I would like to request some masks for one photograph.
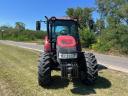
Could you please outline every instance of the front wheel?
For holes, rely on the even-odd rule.
[[[95,57],[92,53],[85,53],[84,56],[83,64],[85,64],[86,68],[83,69],[85,70],[81,70],[80,75],[81,81],[85,84],[90,85],[94,84],[94,83],[98,76],[98,68],[97,61]]]
[[[38,70],[38,81],[39,85],[43,87],[43,86],[47,86],[50,85],[51,81],[51,66],[50,68],[51,64],[50,65],[51,61],[49,54],[45,53],[42,53],[41,57],[39,61]]]

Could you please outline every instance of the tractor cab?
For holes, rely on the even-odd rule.
[[[67,35],[72,36],[76,38],[79,38],[78,29],[78,25],[77,21],[70,19],[58,19],[54,18],[56,19],[52,18],[51,18],[49,23],[50,27],[49,30],[50,28],[50,32],[49,36],[54,39],[55,38],[62,35]]]
[[[46,48],[44,45],[44,49],[46,49],[46,51],[47,51],[52,50],[50,51],[56,50],[57,37],[58,38],[60,36],[64,36],[62,37],[67,38],[67,36],[72,36],[78,44],[80,44],[78,29],[78,20],[76,19],[72,19],[68,17],[61,18],[51,17],[49,20],[46,16],[46,21],[44,21],[42,22],[45,22],[47,26],[47,38],[46,36],[45,41],[47,41],[51,42],[48,44],[44,44],[46,45]],[[38,21],[37,20],[37,25],[36,30],[40,30],[41,23],[42,21]],[[49,44],[51,47],[52,48],[48,47],[47,47]],[[79,50],[81,49],[79,48],[78,48]],[[49,42],[45,42],[47,43]],[[79,47],[81,46],[77,46]]]

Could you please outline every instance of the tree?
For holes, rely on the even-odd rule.
[[[13,28],[9,25],[2,25],[4,26],[0,26],[0,30],[6,30],[11,29]]]
[[[91,8],[82,8],[78,7],[76,8],[68,8],[66,11],[67,16],[68,16],[72,18],[77,18],[79,21],[80,28],[79,32],[80,30],[81,42],[83,47],[88,47],[89,48],[95,41],[95,36],[93,32],[94,32],[94,20],[92,19],[92,15],[93,9]]]
[[[74,9],[72,8],[68,8],[66,12],[66,14],[70,17],[74,17]]]
[[[128,8],[128,0],[96,0],[98,7],[98,12],[100,13],[102,21],[103,19],[105,23],[106,21],[107,23],[107,24],[113,27],[116,27],[117,24],[120,24],[125,22],[128,23],[128,14],[127,16]]]
[[[81,41],[82,47],[87,47],[87,48],[91,47],[91,45],[95,43],[96,40],[95,35],[94,33],[89,31],[87,28],[83,28],[80,33],[81,39],[80,37]]]
[[[121,19],[121,22],[124,23],[125,22],[128,26],[128,0],[127,3],[126,3],[123,5],[121,7],[118,11],[118,13],[117,13]]]
[[[22,22],[16,22],[15,25],[15,29],[20,30],[25,30],[25,24]]]
[[[127,44],[128,40],[128,0],[96,0],[98,8],[98,11],[101,15],[100,21],[98,20],[96,24],[97,24],[98,28],[101,28],[101,20],[104,20],[105,26],[106,27],[101,30],[102,31],[101,34],[97,40],[97,43],[93,45],[93,48],[101,51],[111,51],[116,50],[116,52],[120,52],[126,54],[128,54],[128,42]]]
[[[79,21],[80,25],[82,28],[85,27],[90,27],[88,25],[90,24],[88,24],[90,19],[92,19],[92,15],[93,9],[91,8],[82,8],[78,7],[76,8],[69,8],[66,10],[66,14],[70,17],[73,18],[77,18]]]
[[[105,24],[104,20],[100,19],[99,18],[96,22],[95,27],[96,25],[96,32],[98,33],[102,32],[100,31],[102,30],[105,28]]]

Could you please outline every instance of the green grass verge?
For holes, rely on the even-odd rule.
[[[36,40],[30,41],[26,41],[24,42],[31,43],[35,43],[39,45],[43,45],[44,44],[44,40],[42,39],[38,39]]]
[[[60,73],[61,72],[55,72],[57,71],[52,72],[53,78],[53,83],[50,87],[46,89],[39,86],[38,87],[37,78],[37,63],[39,53],[37,52],[25,49],[23,49],[11,46],[0,44],[0,96],[72,96],[76,95],[81,96],[81,95],[100,96],[128,96],[128,75],[124,73],[110,70],[101,70],[99,73],[99,77],[97,80],[95,85],[93,86],[86,86],[82,84],[78,81],[73,82],[69,82],[66,80],[64,80],[59,77]]]

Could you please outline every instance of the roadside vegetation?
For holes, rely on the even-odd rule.
[[[128,1],[126,0],[96,0],[97,8],[79,8],[81,7],[73,8],[68,8],[66,12],[67,16],[69,16],[72,18],[78,18],[80,23],[81,31],[80,29],[81,35],[81,40],[83,47],[89,48],[99,52],[108,53],[115,53],[128,54],[128,16]],[[99,13],[100,17],[99,19],[94,22],[92,15],[94,11],[97,11]],[[91,28],[90,26],[91,24]],[[98,10],[95,10],[96,9]]]
[[[0,27],[0,39],[3,40],[7,40],[22,41],[37,41],[41,40],[45,37],[46,33],[45,31],[37,31],[26,29],[25,28],[24,23],[20,22],[18,22],[18,25],[16,22],[15,28],[8,26],[5,25]]]
[[[110,51],[110,52],[112,51],[116,53],[117,52],[124,54],[128,54],[128,24],[128,1],[126,0],[109,0],[105,1],[97,0],[98,10],[101,16],[101,20],[107,23],[103,23],[105,24],[105,27],[101,29],[101,34],[97,39],[97,43],[92,46],[92,48],[98,51],[104,52],[106,51]]]
[[[86,86],[80,83],[78,80],[72,82],[75,82],[73,83],[68,81],[60,78],[60,73],[54,70],[52,75],[53,77],[52,85],[47,88],[43,88],[39,86],[38,87],[37,76],[37,62],[39,54],[38,52],[34,51],[6,45],[0,44],[0,96],[79,96],[83,95],[98,96],[128,96],[128,91],[127,93],[128,87],[128,75],[124,73],[116,71],[108,70],[109,69],[102,70],[99,72],[99,76],[94,86]]]

